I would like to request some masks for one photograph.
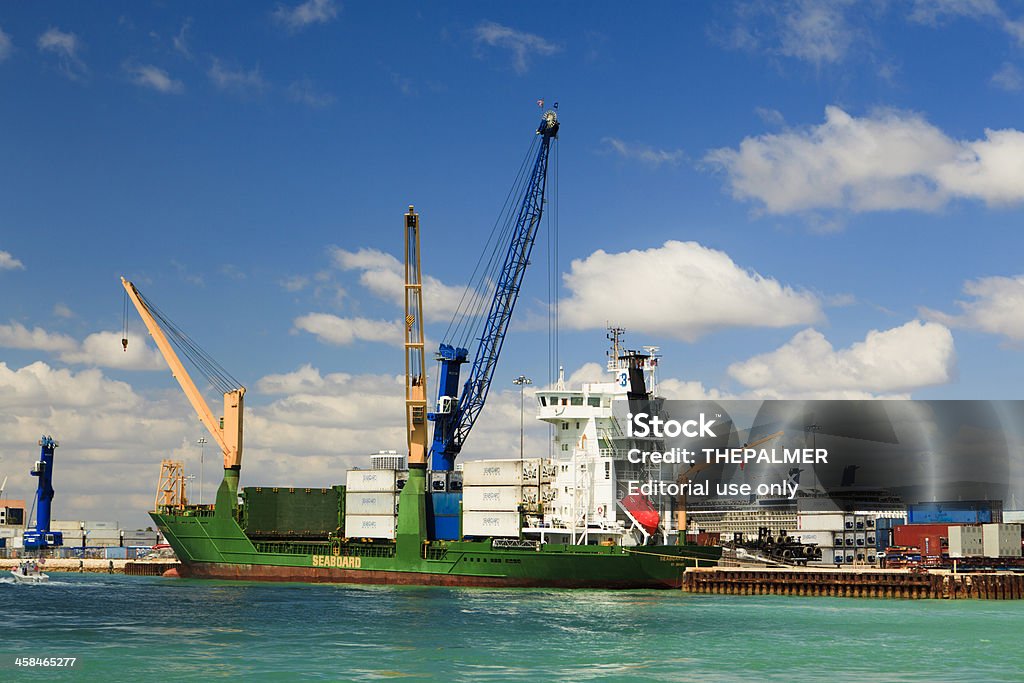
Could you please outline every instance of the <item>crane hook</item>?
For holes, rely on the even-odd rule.
[[[128,351],[127,350],[128,343],[128,339],[126,338],[122,338],[121,342],[123,347],[124,352]]]

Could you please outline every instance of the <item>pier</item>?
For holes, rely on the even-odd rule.
[[[177,568],[181,564],[175,561],[168,561],[150,562],[134,560],[114,559],[91,559],[63,558],[59,559],[45,559],[41,567],[42,571],[48,574],[65,572],[70,573],[105,573],[135,575],[146,575],[161,576],[167,569]],[[0,570],[6,571],[16,568],[25,558],[16,559],[0,559]]]
[[[784,568],[691,568],[685,571],[682,584],[683,592],[710,594],[816,596],[909,599],[1024,599],[1024,575],[1011,573],[954,573],[943,571],[913,572],[909,570]]]

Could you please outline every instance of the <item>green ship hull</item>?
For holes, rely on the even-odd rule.
[[[448,586],[599,588],[680,588],[685,567],[714,565],[722,554],[719,547],[688,545],[625,547],[617,546],[552,544],[513,539],[493,539],[466,541],[428,541],[423,513],[425,496],[418,480],[424,473],[413,470],[401,497],[396,541],[391,543],[361,542],[338,538],[316,542],[274,542],[249,539],[235,518],[231,504],[234,491],[222,484],[215,509],[166,510],[149,513],[181,561],[180,576],[217,579]]]

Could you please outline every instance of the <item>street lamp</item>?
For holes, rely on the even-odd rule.
[[[203,505],[203,471],[204,465],[205,445],[208,443],[205,437],[201,437],[195,442],[201,446],[201,457],[200,480],[200,485],[199,504]]]
[[[84,560],[85,556],[86,536],[84,521],[80,521],[81,541],[81,556]]]
[[[532,380],[523,375],[521,375],[513,379],[513,384],[520,387],[521,401],[521,423],[520,446],[520,459],[522,460],[524,456],[524,396],[525,386],[532,384]]]

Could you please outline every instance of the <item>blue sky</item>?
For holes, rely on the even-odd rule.
[[[467,280],[540,119],[536,99],[559,103],[558,191],[561,363],[577,379],[600,377],[606,320],[627,327],[627,344],[662,347],[664,392],[679,397],[912,396],[918,398],[1017,399],[1022,380],[1024,277],[1019,262],[1024,174],[1024,4],[1017,2],[920,2],[562,3],[349,3],[315,0],[304,3],[22,3],[0,6],[0,449],[11,495],[29,496],[28,469],[39,433],[52,433],[64,442],[68,517],[139,519],[151,500],[159,458],[174,455],[193,463],[200,430],[133,313],[130,354],[120,353],[123,274],[249,387],[250,425],[243,476],[250,483],[332,484],[369,449],[401,447],[401,350],[389,333],[402,312],[391,288],[406,205],[415,203],[422,220],[430,340],[440,341],[453,297]],[[517,438],[518,398],[508,380],[520,373],[546,381],[546,236],[541,235],[498,373],[495,395],[467,448],[467,456],[501,455]],[[545,431],[534,429],[533,447],[544,450]]]

